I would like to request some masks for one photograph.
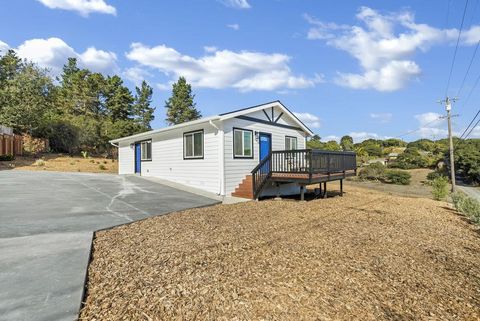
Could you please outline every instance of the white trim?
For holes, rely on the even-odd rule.
[[[199,130],[183,133],[183,143],[184,159],[200,159],[204,157],[204,139],[205,141],[204,135],[204,131],[205,130],[201,129]],[[201,132],[202,136],[202,142],[201,155],[195,155],[195,134],[196,134]],[[190,136],[191,134],[192,138],[192,156],[187,156],[186,149],[186,136]]]

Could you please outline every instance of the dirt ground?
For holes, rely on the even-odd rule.
[[[352,184],[357,186],[371,189],[387,193],[404,196],[417,197],[421,197],[432,198],[431,189],[429,185],[424,184],[427,180],[426,175],[434,170],[428,169],[413,169],[411,170],[407,170],[412,176],[410,185],[398,185],[372,181],[364,181],[357,178],[349,179],[348,184]]]
[[[427,199],[400,197],[347,185],[345,196],[305,202],[287,200],[252,202],[195,209],[150,219],[97,233],[89,273],[86,302],[80,320],[480,320],[480,235],[477,229],[449,208],[448,204]]]
[[[39,157],[31,157],[17,156],[14,161],[0,161],[0,170],[32,170],[36,171],[41,170],[53,171],[72,172],[110,173],[118,173],[118,164],[117,160],[107,159],[99,157],[92,157],[84,158],[80,156],[72,156],[61,154],[45,154]]]

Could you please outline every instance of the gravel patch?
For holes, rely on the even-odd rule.
[[[347,186],[345,196],[307,202],[285,201],[252,202],[188,210],[170,215],[153,218],[97,233],[90,267],[86,301],[81,313],[81,320],[379,320],[453,320],[480,319],[480,242],[478,230],[448,208],[448,204],[427,199],[398,197],[374,191]]]

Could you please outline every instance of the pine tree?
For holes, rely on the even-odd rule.
[[[202,117],[200,112],[196,108],[196,104],[194,103],[194,99],[195,95],[192,92],[191,85],[187,83],[184,77],[180,77],[177,82],[173,84],[172,95],[165,103],[165,107],[167,108],[167,118],[166,120],[169,125],[173,125],[189,121],[198,119]]]
[[[136,87],[136,93],[134,105],[133,110],[134,108],[134,113],[139,124],[146,129],[151,130],[150,122],[154,120],[154,115],[155,107],[151,107],[153,90],[151,86],[148,85],[146,81],[143,81],[141,87]]]
[[[130,91],[127,87],[123,86],[123,81],[119,76],[115,75],[107,78],[105,106],[106,110],[112,121],[123,120],[127,120],[131,118],[133,111],[133,103],[134,99]]]

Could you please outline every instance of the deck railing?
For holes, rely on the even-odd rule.
[[[289,150],[273,151],[258,164],[252,171],[253,190],[254,198],[258,197],[263,187],[274,172],[276,173],[308,174],[309,180],[311,180],[313,174],[329,174],[340,173],[352,170],[356,170],[356,155],[354,152],[342,151],[331,151],[306,149],[300,150]]]

